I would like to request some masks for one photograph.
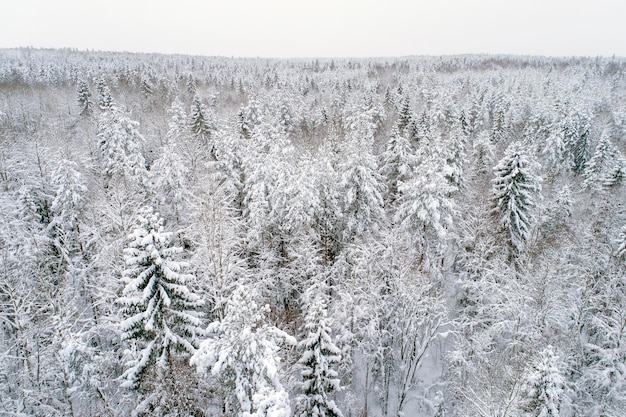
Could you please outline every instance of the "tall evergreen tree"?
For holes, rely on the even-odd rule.
[[[603,132],[600,138],[593,155],[586,163],[584,168],[583,175],[584,179],[583,184],[586,188],[599,188],[602,184],[605,177],[607,177],[607,173],[610,163],[614,159],[616,152],[608,136],[607,132]]]
[[[502,228],[507,234],[511,245],[518,251],[522,249],[529,238],[532,228],[536,222],[535,211],[541,198],[541,188],[540,179],[534,172],[534,164],[523,145],[519,142],[515,142],[506,149],[504,156],[493,169],[495,177],[492,181],[492,189],[494,205],[494,211]]]
[[[122,178],[125,183],[128,179],[141,185],[145,180],[146,174],[145,160],[140,147],[145,140],[138,130],[139,123],[130,119],[124,112],[114,106],[101,113],[98,122],[98,134],[100,151],[104,159],[104,172],[110,178],[116,177]]]
[[[267,324],[266,317],[270,306],[258,306],[255,300],[255,292],[246,286],[239,286],[232,294],[226,305],[226,311],[223,320],[211,323],[206,330],[211,337],[203,342],[190,361],[202,372],[209,371],[227,387],[228,391],[236,397],[236,403],[226,404],[224,408],[227,413],[243,417],[289,417],[291,413],[288,394],[279,380],[278,370],[279,360],[278,353],[280,345],[284,343],[296,345],[295,339],[279,329]]]
[[[98,94],[98,100],[97,98],[98,105],[102,111],[111,110],[114,105],[113,99],[112,98],[110,89],[103,77],[99,77],[96,82],[96,86]]]
[[[560,416],[560,407],[566,381],[563,374],[562,365],[559,358],[554,352],[552,346],[549,346],[540,352],[540,355],[526,376],[525,397],[522,402],[523,408],[531,417],[556,417]]]
[[[216,127],[212,114],[206,106],[202,102],[197,94],[193,100],[191,108],[190,123],[190,127],[193,135],[205,142],[210,140]]]
[[[408,139],[395,128],[392,132],[386,148],[381,157],[381,172],[386,180],[387,188],[386,201],[391,204],[400,197],[398,187],[402,184],[408,182],[412,175],[412,169],[411,165],[412,155],[412,150]]]
[[[333,367],[340,362],[341,352],[332,339],[330,325],[327,315],[327,308],[323,293],[324,287],[319,284],[315,284],[308,288],[304,296],[306,316],[304,325],[305,331],[305,337],[298,346],[302,353],[299,363],[302,368],[301,375],[303,379],[301,386],[302,394],[298,397],[295,416],[302,417],[312,416],[319,417],[342,417],[342,413],[330,397],[334,391],[339,389],[338,373]]]
[[[131,341],[136,350],[131,353],[131,358],[124,373],[124,387],[138,388],[147,370],[155,365],[157,369],[166,370],[170,367],[172,355],[179,350],[193,355],[199,344],[198,336],[203,334],[199,310],[203,302],[186,284],[193,276],[181,272],[187,267],[187,263],[176,260],[176,256],[181,253],[182,249],[171,245],[171,232],[163,231],[163,220],[149,208],[144,208],[138,217],[139,225],[129,237],[128,247],[124,251],[126,266],[122,279],[125,285],[122,296],[116,301],[122,308],[123,320],[120,324],[124,339]]]
[[[87,116],[91,114],[93,110],[94,103],[90,99],[92,95],[86,80],[80,79],[77,86],[77,98],[78,104],[80,111],[80,115]]]

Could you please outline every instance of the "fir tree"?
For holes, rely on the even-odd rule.
[[[366,233],[375,232],[384,217],[384,202],[383,197],[385,190],[385,185],[382,177],[379,173],[376,159],[373,154],[373,136],[375,127],[368,115],[363,113],[356,116],[350,136],[343,145],[343,160],[339,168],[341,175],[339,186],[343,201],[343,239],[345,243],[353,243],[354,239]]]
[[[98,94],[98,105],[100,109],[104,111],[112,109],[114,104],[112,99],[110,90],[103,77],[97,78],[96,86]]]
[[[184,109],[183,104],[178,97],[176,97],[168,110],[168,114],[170,117],[168,124],[168,128],[167,135],[168,141],[177,142],[184,135],[188,125],[188,116]]]
[[[583,185],[587,188],[599,188],[603,183],[604,178],[607,177],[608,165],[614,159],[616,152],[606,132],[604,132],[601,136],[593,155],[585,165],[583,173],[584,180]]]
[[[145,180],[146,172],[145,160],[141,151],[141,146],[144,141],[143,136],[138,132],[139,123],[130,119],[125,113],[113,106],[102,113],[98,121],[98,134],[100,151],[104,159],[104,172],[108,177],[121,177],[125,182],[129,179],[141,184]]]
[[[81,252],[83,249],[80,239],[80,227],[79,220],[85,207],[85,196],[87,193],[87,189],[83,182],[81,175],[77,170],[77,165],[72,161],[63,159],[58,163],[57,167],[52,176],[52,182],[57,188],[50,208],[52,215],[51,227],[55,230],[60,241],[60,245],[69,250],[72,245],[79,245]]]
[[[456,209],[456,205],[450,196],[456,189],[446,177],[446,166],[445,161],[436,151],[425,155],[418,155],[412,163],[414,172],[412,177],[407,181],[399,185],[398,189],[402,196],[399,207],[394,217],[394,221],[410,234],[411,238],[421,250],[426,250],[431,243],[441,243],[447,235],[447,229],[452,225],[452,216]]]
[[[413,113],[411,109],[409,98],[405,97],[403,101],[402,106],[399,113],[397,122],[396,126],[399,132],[403,134],[405,133],[409,135],[408,138],[412,140],[414,138],[410,136],[412,132],[410,128],[412,127],[413,123]]]
[[[604,178],[602,183],[605,187],[609,187],[618,186],[625,183],[626,179],[626,160],[618,150],[612,165],[608,170]]]
[[[520,142],[515,142],[506,149],[505,155],[493,169],[495,177],[492,181],[492,187],[494,206],[494,212],[497,216],[499,224],[508,235],[511,245],[517,250],[521,250],[530,236],[531,230],[535,223],[535,211],[541,198],[541,190],[540,179],[534,173],[534,165],[523,146]]]
[[[538,359],[526,376],[525,397],[523,401],[524,410],[532,417],[556,417],[560,416],[560,408],[561,398],[564,391],[565,379],[559,358],[554,352],[552,346],[549,346],[541,351]]]
[[[382,155],[381,168],[381,174],[385,177],[387,185],[387,202],[392,203],[399,197],[399,193],[398,188],[400,184],[405,183],[411,178],[412,174],[411,160],[412,158],[412,150],[409,141],[405,135],[400,134],[395,128],[392,132],[386,148]]]
[[[279,359],[278,354],[280,344],[286,343],[295,345],[295,339],[279,329],[267,324],[266,315],[270,309],[268,305],[260,307],[256,304],[254,291],[244,286],[239,286],[232,294],[227,303],[224,319],[210,324],[206,331],[212,337],[202,342],[200,348],[191,359],[191,364],[197,366],[199,371],[204,372],[208,370],[221,381],[236,398],[237,403],[226,407],[228,412],[243,417],[289,417],[291,413],[288,394],[280,382],[278,372]]]
[[[149,208],[143,208],[138,218],[140,225],[128,236],[129,242],[124,252],[126,264],[122,279],[125,285],[122,296],[116,301],[122,308],[124,319],[120,324],[124,339],[131,341],[138,351],[131,353],[132,358],[127,364],[123,386],[137,388],[148,368],[154,365],[161,370],[168,370],[173,353],[180,350],[192,355],[198,346],[198,336],[202,334],[200,315],[198,311],[202,304],[201,299],[185,285],[193,276],[181,272],[189,265],[174,259],[183,249],[171,245],[171,232],[163,232],[163,220]]]
[[[87,82],[83,79],[78,81],[77,90],[77,96],[78,104],[80,111],[80,115],[87,116],[91,114],[93,110],[93,103],[90,98],[92,95]]]
[[[473,140],[473,167],[476,174],[487,174],[491,168],[494,156],[493,144],[489,136],[486,132],[482,132]]]
[[[342,414],[330,396],[339,389],[338,373],[332,367],[341,361],[341,354],[339,348],[334,344],[331,335],[330,321],[327,317],[327,308],[323,293],[324,287],[319,284],[313,284],[306,292],[304,298],[306,315],[304,327],[306,336],[298,345],[302,353],[299,363],[302,368],[301,374],[303,379],[301,386],[302,394],[298,397],[295,416],[302,417],[312,416],[319,417],[342,417]]]
[[[213,138],[213,133],[216,129],[215,123],[212,112],[203,104],[198,96],[195,96],[191,107],[190,124],[191,132],[196,138],[200,139],[203,144],[207,144]],[[210,151],[213,156],[214,150],[212,145]]]

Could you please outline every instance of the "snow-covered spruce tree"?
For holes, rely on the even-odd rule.
[[[417,139],[417,124],[415,121],[415,115],[411,108],[409,97],[405,97],[402,104],[401,108],[399,110],[398,118],[395,126],[402,137],[406,137],[409,141],[413,141]]]
[[[212,139],[213,132],[216,128],[213,114],[210,111],[197,95],[195,95],[191,106],[190,123],[189,121],[192,134],[203,142],[207,142]]]
[[[495,177],[492,181],[492,190],[494,205],[493,211],[496,215],[500,226],[507,233],[510,244],[517,251],[521,251],[529,238],[532,229],[536,221],[535,212],[541,199],[541,180],[534,172],[534,164],[523,145],[519,142],[515,142],[506,149],[504,156],[493,169]]]
[[[602,133],[593,155],[585,165],[583,173],[584,180],[583,185],[585,188],[596,189],[603,185],[603,180],[608,176],[607,174],[611,163],[614,160],[617,153],[610,140],[607,132],[606,131]]]
[[[536,417],[556,417],[560,416],[560,407],[566,381],[564,374],[563,365],[559,357],[556,355],[552,346],[548,346],[540,352],[539,356],[531,368],[525,376],[525,384],[523,388],[524,394],[522,401],[522,408],[529,416]]]
[[[124,252],[126,264],[122,279],[125,285],[122,295],[117,301],[121,308],[124,319],[120,324],[124,339],[130,341],[131,349],[130,354],[132,359],[127,363],[123,386],[133,388],[139,388],[148,370],[155,367],[160,372],[166,372],[170,367],[173,354],[179,350],[192,355],[198,346],[198,336],[203,334],[199,310],[203,301],[185,285],[191,276],[182,272],[188,265],[175,259],[182,249],[171,245],[171,233],[163,231],[163,220],[149,208],[143,208],[138,218],[140,225],[128,236],[129,242]]]
[[[473,167],[474,175],[478,175],[487,174],[491,168],[494,156],[494,147],[492,141],[487,132],[481,132],[473,141],[472,163]]]
[[[400,197],[398,189],[399,185],[408,181],[412,175],[411,159],[412,155],[412,151],[410,143],[406,136],[402,134],[395,128],[392,132],[386,148],[381,157],[381,174],[385,177],[387,185],[386,202],[391,205]]]
[[[167,112],[170,117],[168,124],[167,138],[169,142],[176,142],[183,137],[186,131],[189,119],[181,101],[178,97],[176,97]]]
[[[315,283],[307,289],[304,298],[304,308],[306,315],[304,327],[305,331],[305,338],[297,345],[302,352],[299,363],[302,368],[301,374],[303,381],[301,385],[302,394],[297,398],[297,404],[295,408],[295,416],[302,417],[314,416],[319,417],[342,417],[342,413],[330,397],[334,391],[339,389],[338,373],[333,367],[340,362],[341,352],[332,340],[330,322],[327,316],[327,308],[325,298],[325,286],[318,283]]]
[[[373,153],[373,140],[375,125],[368,113],[356,114],[351,124],[351,131],[343,146],[341,160],[339,169],[341,177],[339,185],[340,194],[343,198],[342,204],[343,218],[343,244],[355,243],[355,239],[362,238],[365,233],[376,233],[381,222],[384,218],[384,202],[383,197],[385,190],[384,180],[379,173],[376,159]]]
[[[79,220],[85,207],[85,196],[87,193],[87,189],[80,174],[77,169],[77,164],[72,161],[62,159],[53,173],[51,179],[53,184],[57,187],[54,198],[51,205],[51,212],[52,216],[51,227],[54,228],[60,243],[68,249],[75,245],[80,246],[80,251],[84,250],[80,241],[80,227]]]
[[[255,300],[255,291],[248,287],[242,285],[235,289],[227,303],[224,320],[212,322],[206,330],[210,337],[202,342],[199,349],[191,359],[191,364],[196,366],[201,373],[209,371],[219,379],[229,393],[234,394],[236,402],[229,396],[224,399],[223,409],[227,415],[236,415],[242,417],[289,417],[291,413],[288,394],[280,382],[278,369],[279,361],[279,346],[284,343],[296,345],[295,339],[283,331],[267,324],[266,315],[269,311],[269,306],[258,306]]]
[[[395,223],[399,225],[409,234],[422,258],[427,257],[447,237],[447,230],[452,222],[452,217],[457,207],[450,196],[456,189],[446,177],[446,166],[444,158],[436,152],[424,152],[424,154],[416,157],[412,163],[414,169],[413,176],[406,182],[400,184],[398,189],[402,196],[399,202],[399,206],[394,217]]]
[[[98,135],[100,152],[104,160],[104,173],[111,179],[121,179],[127,187],[130,184],[141,185],[145,183],[147,173],[145,161],[141,149],[144,138],[138,131],[139,123],[131,119],[121,110],[114,106],[104,111],[100,116],[98,122]]]
[[[172,143],[162,147],[160,157],[154,161],[149,172],[153,192],[158,202],[159,209],[164,216],[168,217],[170,216],[176,220],[176,226],[180,225],[181,217],[181,213],[190,199],[189,180],[189,169],[185,162],[178,152],[176,143]],[[165,208],[166,212],[162,212]]]
[[[252,135],[255,128],[261,124],[263,120],[261,113],[260,104],[255,100],[250,100],[247,106],[241,108],[238,114],[238,128],[240,132],[245,138],[249,139]]]
[[[622,184],[626,183],[626,160],[620,152],[617,150],[615,155],[614,160],[608,169],[602,183],[606,187],[611,187],[618,186]]]
[[[114,105],[113,99],[112,98],[110,89],[107,84],[103,77],[99,77],[96,82],[96,86],[98,94],[97,102],[100,109],[104,111],[111,110]]]
[[[80,110],[80,115],[84,116],[88,116],[92,113],[94,104],[90,98],[92,94],[89,88],[87,81],[82,79],[78,81],[77,88],[77,96],[78,106]]]

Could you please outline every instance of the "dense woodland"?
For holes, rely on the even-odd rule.
[[[0,416],[341,416],[624,417],[626,402],[626,60],[617,58],[547,58],[492,56],[418,57],[396,59],[274,60],[23,49],[0,51]]]

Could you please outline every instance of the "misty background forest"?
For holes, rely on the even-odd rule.
[[[626,405],[626,60],[618,58],[557,58],[494,56],[415,57],[392,59],[248,59],[24,49],[0,50],[0,416],[343,416],[624,417]]]

